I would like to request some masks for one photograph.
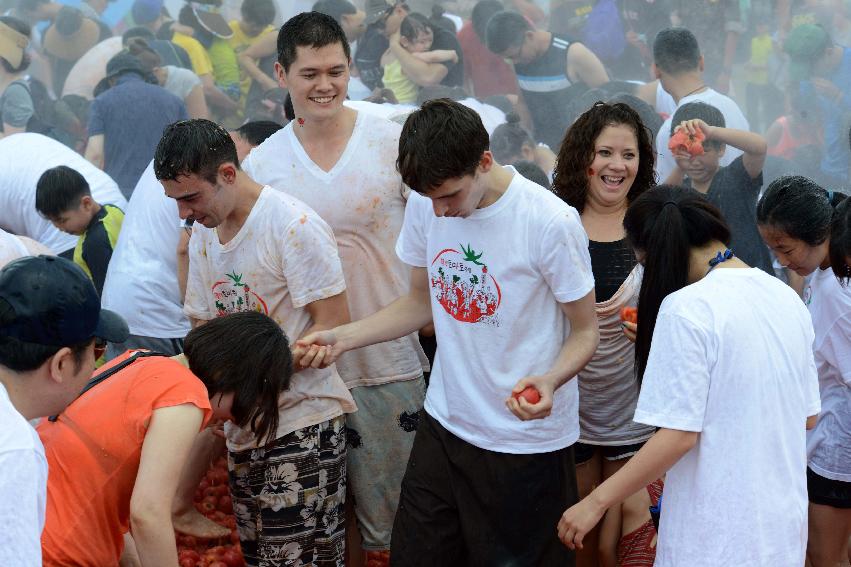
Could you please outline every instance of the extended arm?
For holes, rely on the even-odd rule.
[[[568,49],[567,54],[566,66],[567,74],[572,82],[582,82],[590,88],[597,88],[609,82],[610,80],[602,63],[596,55],[584,45],[580,43],[572,43]]]
[[[209,111],[205,97],[204,89],[203,85],[196,85],[185,98],[184,102],[188,113],[191,118],[201,118],[205,119],[209,118]]]
[[[104,134],[97,134],[89,137],[85,152],[85,158],[98,168],[103,170],[104,164]]]
[[[263,72],[257,64],[258,60],[267,57],[276,53],[277,31],[270,31],[238,55],[238,62],[241,68],[255,81],[259,83],[263,91],[267,91],[278,87],[278,83],[271,77]]]
[[[439,84],[449,72],[447,66],[441,63],[429,63],[416,57],[402,47],[398,33],[391,37],[389,43],[391,52],[396,56],[405,74],[415,83],[421,86],[434,86]]]

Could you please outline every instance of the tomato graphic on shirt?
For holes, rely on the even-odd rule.
[[[268,315],[268,309],[265,300],[251,289],[249,285],[242,280],[244,274],[237,274],[234,269],[233,273],[226,274],[227,279],[215,282],[211,289],[215,301],[216,315],[221,316],[234,313],[252,310]]]
[[[489,273],[487,265],[480,261],[484,252],[477,253],[469,244],[465,247],[460,244],[461,252],[451,248],[444,249],[437,254],[431,264],[430,275],[430,285],[435,298],[450,316],[459,321],[469,323],[475,323],[494,316],[501,302],[501,289],[493,276]]]

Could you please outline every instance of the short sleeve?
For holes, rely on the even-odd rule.
[[[657,427],[696,432],[702,431],[711,381],[709,363],[706,353],[711,352],[707,334],[691,321],[680,315],[666,311],[664,303],[658,317],[652,339],[652,346],[643,379],[634,421],[640,423]]]
[[[0,499],[0,564],[27,567],[36,567],[42,564],[40,535],[43,527],[46,499],[47,464],[43,455],[31,449],[0,452],[0,483],[3,489],[3,493]]]
[[[184,313],[190,317],[201,320],[211,320],[215,317],[210,309],[207,296],[209,286],[212,284],[206,259],[204,238],[196,227],[193,231],[189,244],[189,265],[184,306]]]
[[[664,182],[671,174],[676,167],[676,162],[671,152],[668,148],[668,142],[670,138],[671,118],[667,118],[659,130],[656,137],[656,147],[657,157],[655,167],[656,172],[660,183]]]
[[[99,100],[96,98],[92,103],[90,108],[88,122],[88,132],[89,136],[100,135],[104,134],[105,129],[104,120],[102,112],[102,107]]]
[[[301,217],[292,221],[283,231],[283,238],[280,243],[283,262],[283,273],[295,308],[300,308],[310,303],[335,296],[345,291],[345,282],[335,238],[329,226],[316,213],[304,213]]]
[[[575,301],[587,295],[594,287],[594,283],[588,246],[588,238],[574,209],[565,207],[562,212],[552,218],[538,237],[534,237],[535,255],[537,266],[558,302],[565,303]]]
[[[819,355],[832,366],[846,388],[851,388],[851,314],[846,314],[835,321],[823,339],[817,350]]]
[[[427,198],[411,191],[406,204],[403,223],[396,245],[396,252],[401,261],[413,267],[424,267],[428,266],[426,232],[423,211]]]
[[[27,124],[34,113],[34,108],[32,98],[26,87],[18,83],[12,83],[7,88],[2,97],[2,123],[18,128],[24,128]]]
[[[756,199],[763,184],[763,175],[761,171],[757,177],[752,178],[745,168],[743,161],[743,156],[739,156],[730,164],[721,170],[729,177],[728,184],[735,190],[742,190],[746,192],[749,197]]]
[[[127,396],[126,405],[128,413],[139,412],[137,420],[130,420],[134,427],[142,428],[154,410],[185,404],[193,404],[204,412],[202,430],[213,414],[205,386],[199,379],[180,363],[165,357],[144,358],[144,367],[136,376]]]

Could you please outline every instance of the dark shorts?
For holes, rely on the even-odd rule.
[[[825,478],[817,474],[808,467],[807,470],[807,485],[809,501],[814,504],[829,506],[842,509],[851,509],[851,482],[847,482]]]
[[[499,566],[569,567],[574,565],[574,555],[557,539],[557,525],[562,513],[578,500],[572,447],[548,453],[521,455],[499,453],[482,449],[463,441],[448,431],[423,410],[402,485],[399,505],[393,528],[391,547],[391,565],[402,567]]]
[[[577,442],[574,446],[574,452],[576,465],[583,464],[591,460],[596,452],[599,451],[604,459],[608,461],[615,461],[629,458],[639,451],[647,441],[628,445],[604,446],[593,445]]]

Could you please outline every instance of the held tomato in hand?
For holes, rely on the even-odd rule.
[[[636,307],[623,307],[620,312],[620,316],[621,320],[630,323],[637,324],[638,320],[638,311]]]
[[[539,392],[532,386],[528,386],[520,392],[515,392],[511,395],[516,399],[520,400],[518,399],[522,396],[528,403],[532,404],[536,404],[540,401],[541,397]]]
[[[704,154],[703,142],[705,139],[705,135],[702,130],[698,129],[695,134],[689,134],[684,128],[680,128],[669,138],[668,148],[674,153],[680,151],[684,151],[688,153],[692,156],[699,156]]]

